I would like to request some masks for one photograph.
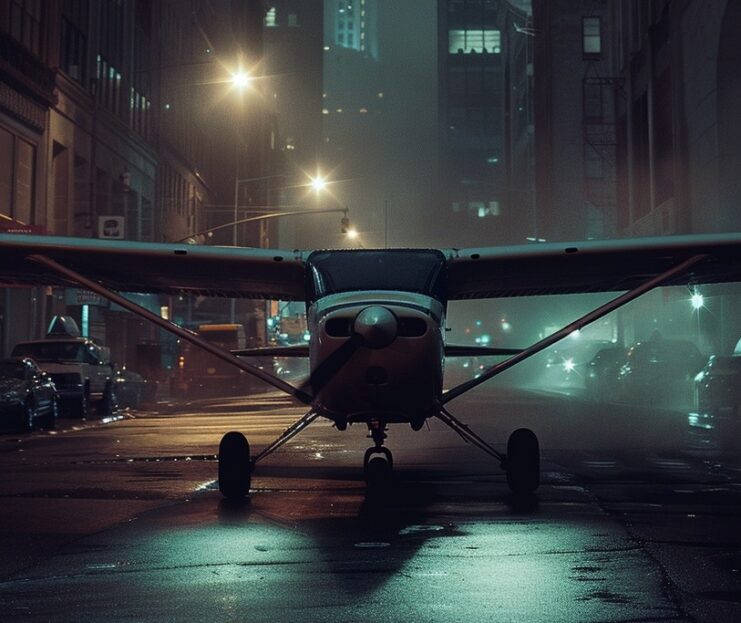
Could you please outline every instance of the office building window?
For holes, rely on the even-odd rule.
[[[87,48],[87,39],[84,34],[65,17],[63,15],[61,22],[60,63],[60,68],[71,78],[84,85],[86,70],[85,64]]]
[[[129,108],[130,120],[129,119],[131,128],[142,136],[147,137],[149,133],[150,113],[151,104],[147,98],[132,87],[130,90],[130,104]]]
[[[453,29],[449,31],[449,54],[464,53],[478,53],[501,54],[501,34],[499,30],[487,29]]]
[[[97,61],[97,96],[98,102],[115,114],[120,114],[121,110],[121,83],[122,77],[119,71],[114,67],[102,56],[98,54]]]
[[[24,223],[32,223],[33,190],[35,175],[35,147],[30,143],[0,127],[0,214]]]
[[[601,21],[599,17],[584,17],[582,20],[583,46],[583,55],[589,57],[599,56],[601,53]]]
[[[41,56],[41,24],[42,0],[12,0],[10,4],[10,32],[12,37],[37,56]]]

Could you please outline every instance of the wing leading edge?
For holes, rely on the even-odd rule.
[[[136,242],[45,236],[0,234],[0,284],[79,286],[38,263],[26,260],[31,255],[44,256],[114,290],[128,292],[145,292],[285,300],[304,300],[304,261],[298,253],[265,249],[198,246],[194,245]]]
[[[448,295],[450,300],[597,292],[617,292],[629,290],[695,256],[703,255],[708,257],[665,285],[674,285],[741,281],[741,233],[681,236],[572,243],[540,243],[507,247],[467,248],[448,252]]]

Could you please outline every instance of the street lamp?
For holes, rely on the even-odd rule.
[[[233,231],[233,246],[238,246],[237,226],[239,223],[239,186],[242,184],[278,178],[285,178],[286,174],[272,174],[274,175],[269,175],[250,178],[239,179],[235,179],[234,207],[233,208],[233,218],[232,223],[234,228]]]
[[[305,209],[287,211],[271,212],[241,219],[236,221],[223,224],[204,230],[192,233],[185,237],[173,242],[180,243],[197,244],[197,239],[202,236],[210,239],[215,231],[231,227],[235,227],[240,224],[251,222],[258,222],[270,219],[293,216],[299,216],[342,212],[346,217],[342,219],[343,223],[347,220],[346,216],[348,212],[348,208],[323,208],[307,210]],[[352,228],[344,231],[350,239],[358,236],[358,231]]]
[[[252,76],[248,73],[241,70],[231,75],[231,80],[232,84],[238,89],[241,90],[245,88],[250,85],[252,81]]]
[[[320,175],[315,176],[311,178],[311,186],[314,190],[318,192],[326,188],[327,182],[325,178]]]

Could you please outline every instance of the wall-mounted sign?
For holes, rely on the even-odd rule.
[[[124,239],[125,225],[125,217],[121,216],[99,216],[98,221],[98,238],[107,239]]]

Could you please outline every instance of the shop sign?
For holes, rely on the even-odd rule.
[[[74,288],[66,288],[65,293],[65,305],[90,305],[102,307],[109,307],[109,301],[103,297],[89,290]]]

